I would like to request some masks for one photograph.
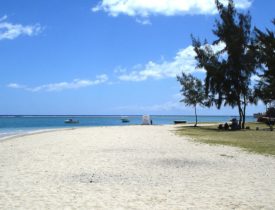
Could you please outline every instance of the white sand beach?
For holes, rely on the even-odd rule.
[[[177,128],[174,126],[120,126],[116,127],[98,127],[63,130],[41,133],[0,141],[0,209],[166,209],[275,209],[275,158],[266,156],[248,153],[236,148],[195,143],[186,137],[179,137],[173,131]]]

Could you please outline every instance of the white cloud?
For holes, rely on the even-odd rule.
[[[92,12],[104,11],[110,15],[115,17],[121,14],[132,16],[141,17],[146,18],[152,15],[162,15],[169,16],[180,15],[184,15],[188,14],[195,15],[199,14],[206,15],[212,15],[217,13],[215,5],[215,0],[101,0],[96,6],[92,8]],[[241,9],[245,9],[250,7],[252,3],[252,0],[235,0],[236,7]],[[220,0],[224,3],[228,2],[225,0]]]
[[[172,61],[163,61],[159,63],[153,61],[149,61],[146,65],[136,65],[128,72],[124,69],[121,71],[115,70],[118,75],[119,80],[126,81],[144,81],[150,78],[157,79],[170,78],[174,78],[182,72],[188,73],[192,73],[196,71],[204,72],[204,69],[196,69],[196,62],[195,58],[196,54],[194,50],[193,51],[193,46],[187,46],[189,47],[179,50],[178,52]],[[226,46],[222,43],[210,47],[216,52],[219,51]]]
[[[18,83],[11,83],[7,85],[7,87],[17,89],[24,89],[25,87],[25,86],[17,84]]]
[[[6,15],[1,18],[0,19],[0,40],[2,40],[7,39],[12,40],[22,35],[30,36],[34,36],[38,34],[42,31],[42,27],[38,24],[32,25],[28,25],[24,26],[20,24],[14,24],[6,21],[8,17]]]
[[[145,19],[143,18],[136,18],[136,22],[141,24],[144,25],[151,25],[152,24],[150,20],[146,18]]]
[[[8,84],[7,87],[17,89],[22,89],[28,91],[34,92],[43,91],[50,91],[48,92],[55,91],[59,91],[71,89],[77,89],[92,86],[104,83],[108,81],[108,76],[104,74],[102,75],[97,76],[95,80],[82,80],[76,79],[71,82],[64,82],[48,84],[43,85],[34,87],[30,87],[23,85],[22,85],[15,83]]]
[[[7,19],[8,17],[9,16],[5,15],[4,16],[0,18],[0,22],[1,22]]]

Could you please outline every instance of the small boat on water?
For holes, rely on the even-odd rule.
[[[175,122],[174,120],[174,124],[184,124],[188,122],[186,121],[180,120],[176,120]]]
[[[122,118],[121,116],[121,121],[122,123],[126,123],[130,122],[130,121],[127,116],[123,116]]]
[[[68,119],[64,121],[64,123],[71,124],[76,124],[80,122],[78,120]]]

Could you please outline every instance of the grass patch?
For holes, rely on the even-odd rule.
[[[215,144],[232,146],[241,148],[246,150],[246,151],[269,155],[275,155],[275,131],[270,131],[265,124],[257,123],[247,123],[246,126],[250,126],[251,130],[229,131],[223,131],[217,129],[217,125],[213,126],[199,126],[201,127],[186,126],[178,127],[177,134],[191,137],[193,140],[205,143],[211,144]],[[256,127],[259,127],[260,130],[256,130]]]

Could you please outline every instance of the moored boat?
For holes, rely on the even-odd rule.
[[[181,120],[176,120],[175,122],[174,120],[174,124],[183,124],[187,123],[187,121]]]
[[[127,116],[125,116],[121,117],[121,119],[122,123],[126,123],[130,122],[130,121]]]
[[[71,124],[76,124],[80,122],[78,120],[68,119],[64,121],[64,123]]]

